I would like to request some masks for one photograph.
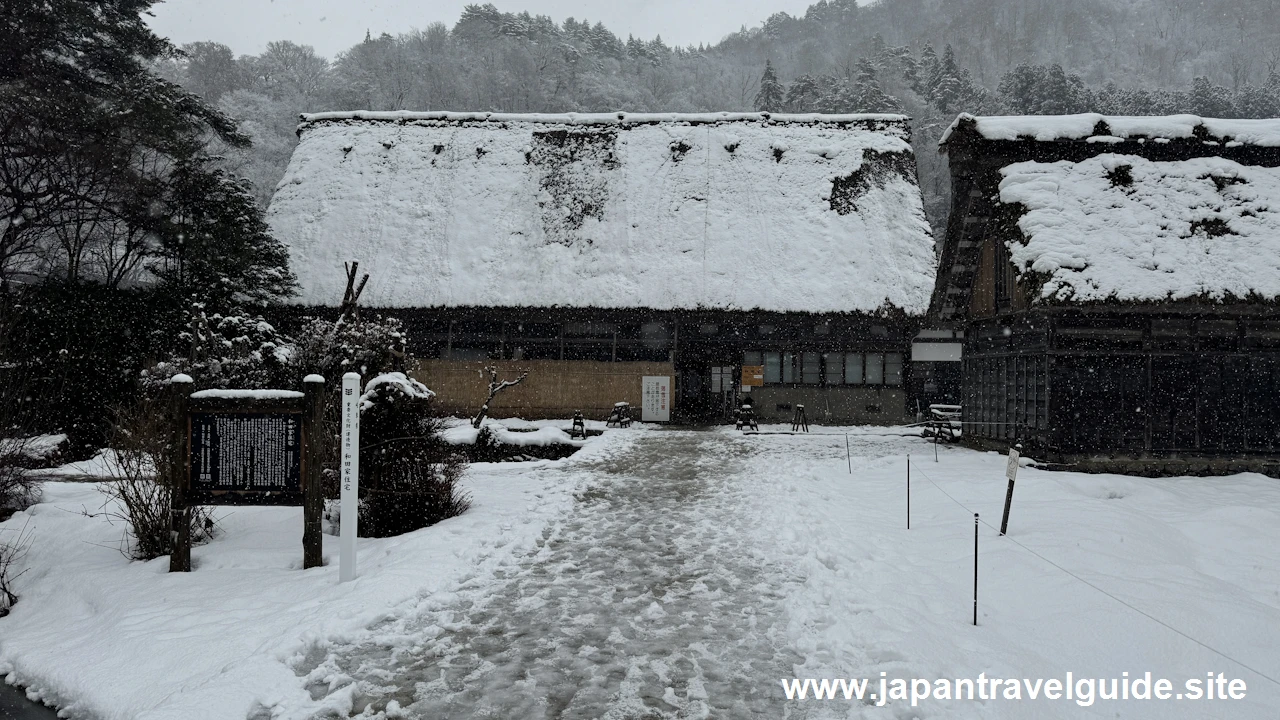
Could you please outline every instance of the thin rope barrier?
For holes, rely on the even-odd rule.
[[[1279,686],[1279,680],[1215,648],[1122,599],[1093,583],[1085,579],[1006,534],[1002,537],[1036,557],[1105,596],[1203,648]],[[972,515],[973,511],[950,494],[925,473],[916,471],[953,502]],[[998,532],[997,528],[979,517],[979,522]]]

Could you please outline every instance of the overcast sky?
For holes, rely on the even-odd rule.
[[[398,33],[439,21],[453,27],[466,3],[483,4],[481,0],[165,0],[154,6],[153,28],[179,45],[198,40],[214,40],[230,46],[237,54],[258,54],[269,41],[285,39],[314,46],[319,53],[330,57],[362,40],[366,31]],[[501,11],[549,15],[558,22],[568,17],[601,21],[624,40],[629,33],[648,40],[658,34],[670,45],[713,43],[742,26],[755,27],[776,11],[803,14],[811,0],[492,0]]]

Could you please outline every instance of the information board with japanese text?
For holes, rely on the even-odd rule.
[[[212,498],[215,504],[219,494],[226,492],[296,495],[300,504],[301,494],[302,417],[300,413],[210,413],[192,412],[191,417],[191,481],[189,487],[195,501]]]
[[[671,418],[671,407],[672,403],[671,380],[670,376],[642,376],[642,408],[641,421],[646,422],[669,422]]]

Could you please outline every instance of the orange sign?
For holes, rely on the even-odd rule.
[[[741,385],[744,387],[759,387],[764,385],[764,366],[742,366],[742,376]]]

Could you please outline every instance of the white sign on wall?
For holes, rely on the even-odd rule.
[[[646,422],[669,422],[672,404],[671,381],[670,376],[642,376],[642,410],[641,421]]]

